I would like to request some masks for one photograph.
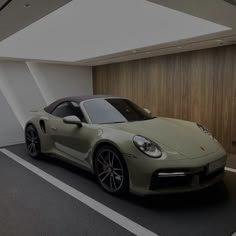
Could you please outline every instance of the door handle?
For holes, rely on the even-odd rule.
[[[57,131],[57,128],[55,127],[51,127],[51,130],[56,131]]]

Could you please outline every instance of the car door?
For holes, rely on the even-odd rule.
[[[50,135],[54,142],[54,145],[57,151],[65,158],[72,161],[76,162],[82,166],[89,167],[88,153],[92,145],[93,141],[99,134],[99,130],[93,127],[89,124],[86,124],[79,106],[75,106],[75,102],[74,104],[70,102],[65,102],[67,103],[60,104],[52,113],[50,121]],[[84,121],[81,128],[75,124],[67,124],[63,122],[63,118],[67,116],[72,116],[72,115],[76,116]]]

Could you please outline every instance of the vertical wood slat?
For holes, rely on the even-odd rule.
[[[94,75],[94,94],[109,94],[128,97],[133,100],[141,106],[149,108],[155,115],[195,121],[206,125],[210,130],[229,152],[236,153],[236,145],[232,145],[232,140],[236,141],[236,45],[215,48],[151,58],[94,67],[93,71]]]

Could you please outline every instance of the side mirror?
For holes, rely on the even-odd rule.
[[[79,125],[77,126],[82,127],[82,123],[80,119],[76,116],[67,116],[63,118],[63,122],[66,124],[70,124]]]
[[[145,108],[144,107],[144,111],[149,114],[151,115],[152,113],[149,109]]]

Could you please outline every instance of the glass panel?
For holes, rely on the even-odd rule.
[[[153,117],[149,114],[147,113],[141,108],[132,102],[126,99],[114,98],[110,98],[112,99],[98,99],[90,100],[84,103],[84,107],[89,116],[92,123],[98,124],[113,123],[117,123],[135,121],[139,121],[143,120],[152,119]]]

